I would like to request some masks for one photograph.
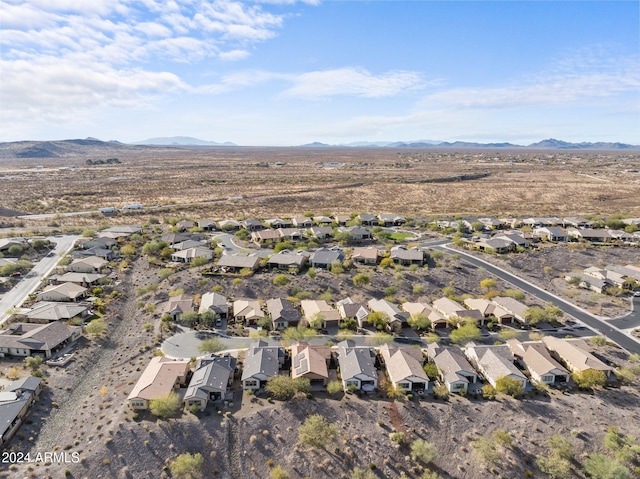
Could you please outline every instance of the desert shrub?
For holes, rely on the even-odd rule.
[[[319,447],[321,448],[335,441],[337,434],[337,430],[336,426],[327,422],[325,418],[318,414],[314,414],[307,417],[302,425],[298,428],[299,441],[301,444],[312,447]]]
[[[368,285],[370,282],[370,278],[367,274],[363,273],[357,273],[353,278],[353,282],[354,286],[358,287],[362,287]]]
[[[430,379],[434,379],[439,377],[439,372],[438,368],[435,363],[425,363],[423,367],[424,372],[425,372]]]
[[[407,444],[408,440],[406,436],[403,432],[394,432],[389,435],[390,440],[395,443],[401,446]]]
[[[278,465],[274,467],[269,471],[269,475],[271,479],[289,479],[289,474],[279,465]]]
[[[24,363],[25,363],[25,367],[29,368],[33,371],[37,370],[40,366],[43,360],[41,356],[28,356],[30,357],[26,357]]]
[[[485,437],[481,437],[472,442],[472,446],[477,457],[481,461],[490,464],[494,464],[498,462],[501,458],[501,454],[497,449],[495,443],[491,440]]]
[[[365,469],[357,467],[350,472],[349,479],[376,479],[377,475],[373,472],[370,470]]]
[[[482,397],[488,400],[494,400],[496,397],[497,392],[495,388],[490,384],[488,384],[482,387]]]
[[[86,333],[93,337],[98,337],[104,334],[107,330],[107,326],[105,322],[100,317],[91,321],[85,328]]]
[[[177,456],[170,464],[169,468],[173,477],[180,479],[198,479],[202,477],[202,469],[204,462],[203,456],[199,453],[194,454],[184,453]]]
[[[204,354],[218,352],[225,349],[226,347],[225,343],[217,337],[213,337],[202,340],[199,346],[199,351]]]
[[[327,392],[331,395],[335,395],[340,393],[343,389],[341,381],[336,380],[329,382],[327,385]]]
[[[443,384],[439,384],[434,387],[434,396],[439,399],[447,400],[449,397],[450,393],[447,387]]]
[[[584,464],[584,469],[589,475],[590,479],[632,479],[634,476],[632,472],[625,466],[615,459],[602,454],[594,453],[589,455],[589,457]]]
[[[595,346],[606,346],[607,342],[607,340],[605,336],[595,336],[590,339],[590,342]]]
[[[151,413],[159,417],[164,419],[175,416],[180,408],[181,402],[180,397],[176,393],[172,391],[167,396],[151,400],[149,406]]]
[[[555,434],[546,441],[551,450],[552,454],[564,459],[569,460],[573,457],[573,446],[570,440],[564,437],[559,434]]]
[[[431,462],[436,458],[438,454],[438,450],[433,444],[422,439],[418,438],[412,442],[410,449],[411,449],[410,456],[412,460],[427,464]]]
[[[284,400],[291,399],[298,392],[306,393],[310,391],[310,381],[305,378],[298,378],[294,379],[288,376],[280,375],[273,378],[269,379],[265,388],[267,392],[268,392],[277,399]]]
[[[582,371],[576,372],[571,375],[572,378],[580,389],[593,389],[603,387],[605,386],[607,380],[606,375],[603,371],[592,369],[587,369]]]
[[[478,341],[481,337],[481,333],[479,328],[475,324],[471,323],[467,323],[454,330],[450,334],[450,338],[453,343],[462,345],[473,341]]]
[[[289,279],[287,275],[283,274],[278,274],[274,279],[273,281],[274,285],[279,286],[284,286],[290,283],[291,280]]]
[[[524,384],[516,379],[506,376],[505,377],[499,378],[496,382],[496,391],[503,394],[509,395],[515,398],[522,396],[524,389]]]
[[[554,479],[562,479],[571,477],[571,465],[568,460],[554,454],[551,455],[539,457],[536,462],[541,471]]]

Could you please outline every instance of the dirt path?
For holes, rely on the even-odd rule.
[[[109,334],[109,339],[103,342],[102,348],[92,347],[90,351],[91,356],[89,365],[84,374],[66,399],[59,404],[59,409],[52,409],[50,418],[44,423],[33,446],[32,451],[52,451],[54,446],[60,446],[60,431],[67,431],[81,409],[83,403],[93,390],[100,387],[113,364],[115,354],[122,340],[128,332],[130,325],[126,318],[133,318],[135,314],[135,298],[134,289],[131,283],[131,275],[127,274],[125,278],[124,291],[120,322]]]
[[[229,470],[231,479],[243,479],[244,475],[242,470],[242,466],[239,441],[240,441],[239,437],[237,420],[233,417],[229,417],[227,421],[228,433],[228,452]]]

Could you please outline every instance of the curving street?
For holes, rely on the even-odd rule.
[[[494,265],[457,249],[445,246],[433,246],[433,248],[447,253],[458,254],[462,260],[484,269],[494,275],[546,303],[551,303],[561,309],[564,313],[573,317],[598,334],[602,334],[630,353],[640,353],[640,342],[636,339],[621,330],[620,323],[599,318],[555,295]],[[625,329],[633,326],[624,326]]]

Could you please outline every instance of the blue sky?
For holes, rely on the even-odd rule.
[[[129,142],[160,136],[192,136],[207,140],[248,145],[296,145],[316,141],[339,144],[360,141],[432,140],[503,141],[526,144],[550,137],[571,141],[620,141],[640,145],[640,17],[638,1],[418,1],[174,0],[0,0],[1,41],[0,75],[0,141],[94,137]]]

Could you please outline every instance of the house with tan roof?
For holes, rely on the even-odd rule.
[[[371,311],[386,314],[388,318],[387,329],[392,330],[399,331],[402,327],[406,326],[409,318],[409,313],[402,311],[394,304],[384,299],[375,299],[373,298],[368,301],[367,305]]]
[[[514,322],[514,315],[510,313],[503,308],[497,305],[490,300],[483,298],[474,299],[472,298],[468,298],[464,300],[464,305],[473,310],[477,310],[481,312],[486,320],[494,316],[501,324],[508,324]]]
[[[440,374],[440,379],[451,393],[461,392],[466,393],[471,386],[479,384],[478,376],[476,371],[459,348],[447,347],[442,346],[436,343],[428,344],[427,351],[427,355],[430,361],[436,365]]]
[[[82,273],[90,273],[97,274],[104,273],[108,264],[106,260],[97,256],[89,256],[91,257],[81,258],[75,260],[67,266],[67,270],[71,272]]]
[[[169,314],[174,321],[178,319],[183,313],[194,311],[193,303],[193,299],[190,295],[182,294],[174,297],[170,297],[164,308],[164,314]]]
[[[55,275],[50,277],[50,281],[60,284],[61,283],[73,283],[87,288],[91,286],[97,285],[100,280],[107,275],[102,274],[86,273],[68,272],[62,275]]]
[[[383,256],[383,252],[374,246],[369,246],[367,247],[357,247],[353,249],[351,257],[353,262],[362,264],[371,265],[376,265]]]
[[[145,410],[149,409],[149,404],[152,400],[165,397],[174,390],[186,384],[190,362],[186,360],[176,360],[161,356],[156,356],[151,360],[134,386],[128,397],[129,406],[135,410]]]
[[[259,245],[264,245],[273,244],[282,240],[280,233],[276,230],[270,229],[265,229],[251,232],[251,241]]]
[[[291,252],[287,250],[283,250],[270,256],[267,262],[267,267],[286,270],[293,268],[299,270],[303,268],[308,263],[310,254],[306,251],[298,252]]]
[[[445,319],[449,320],[456,317],[464,319],[468,319],[475,320],[483,324],[485,319],[482,313],[476,309],[470,310],[467,309],[459,303],[446,297],[442,297],[433,302],[433,309],[442,315]]]
[[[258,300],[244,299],[234,301],[233,306],[233,314],[236,321],[250,325],[254,324],[259,320],[265,317],[264,311],[262,311],[260,303]]]
[[[180,250],[172,253],[171,257],[172,261],[177,262],[190,263],[196,258],[203,258],[209,261],[213,258],[214,252],[210,248],[200,245],[202,246],[198,246]]]
[[[403,348],[401,349],[394,345],[384,344],[379,349],[390,380],[396,390],[415,393],[422,394],[429,389],[429,378],[423,368],[424,360],[420,349],[410,348]]]
[[[392,247],[390,251],[390,258],[397,264],[405,265],[406,266],[414,264],[417,265],[424,265],[425,253],[421,248],[408,248],[403,245],[398,245]]]
[[[608,378],[614,377],[614,368],[606,364],[592,354],[592,350],[586,340],[582,339],[562,339],[551,336],[545,336],[542,340],[547,349],[558,359],[563,361],[571,372],[582,372],[589,369],[603,371]]]
[[[406,218],[402,215],[386,213],[378,214],[379,223],[383,226],[401,226],[407,222]]]
[[[215,292],[208,292],[203,294],[202,293],[199,309],[199,313],[202,314],[210,310],[221,318],[225,319],[229,317],[230,306],[225,296]]]
[[[308,323],[311,323],[321,317],[323,323],[323,327],[326,328],[332,326],[338,326],[340,321],[341,317],[338,311],[330,306],[325,300],[302,300],[300,304],[303,314]]]
[[[0,395],[0,448],[4,448],[25,421],[31,408],[39,398],[39,395],[42,389],[42,379],[30,376],[10,382],[5,386],[3,391]]]
[[[42,292],[37,294],[38,301],[47,301],[60,302],[71,301],[76,302],[85,297],[86,297],[87,289],[79,285],[72,283],[61,283],[63,284],[50,285],[45,288]]]
[[[244,269],[255,271],[259,267],[261,258],[257,254],[237,253],[232,254],[223,254],[216,264],[222,269],[231,272],[238,272]]]
[[[529,307],[523,303],[513,298],[509,297],[495,296],[491,300],[494,304],[499,307],[511,314],[513,318],[521,323],[525,324],[527,311]]]
[[[507,344],[514,356],[515,360],[521,367],[526,368],[529,372],[533,381],[551,385],[566,384],[569,379],[569,371],[553,358],[543,343],[539,341],[532,341],[522,342],[517,339],[509,339]]]
[[[310,228],[314,225],[312,219],[304,216],[297,216],[292,218],[292,222],[295,227],[302,228]]]
[[[526,388],[528,381],[527,377],[515,366],[513,355],[507,345],[495,345],[487,346],[470,343],[463,350],[470,362],[482,373],[485,378],[492,386],[496,387],[498,382],[501,378],[508,377],[520,382]]]
[[[327,384],[329,376],[328,370],[331,358],[331,351],[328,345],[310,345],[304,342],[296,342],[291,347],[291,356],[292,360],[291,371],[291,378],[296,379],[302,377],[310,380],[312,387],[318,385],[323,386]]]

